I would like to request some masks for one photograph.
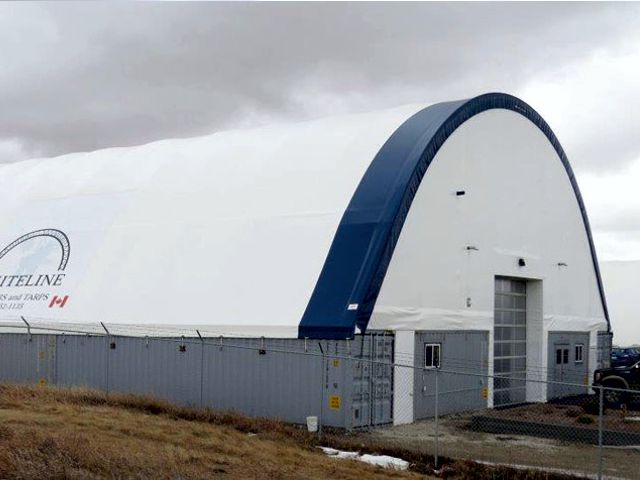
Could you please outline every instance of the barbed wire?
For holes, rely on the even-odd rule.
[[[420,365],[399,363],[350,354],[325,352],[322,348],[320,352],[308,350],[304,351],[269,347],[265,345],[251,345],[231,343],[235,337],[225,337],[221,335],[217,337],[178,337],[172,336],[168,337],[160,336],[148,337],[156,341],[168,342],[180,344],[205,345],[222,348],[226,348],[283,354],[301,355],[344,360],[355,360],[365,363],[397,368],[404,368],[428,372],[433,370]],[[474,376],[491,379],[525,380],[532,383],[545,384],[554,384],[579,387],[595,387],[581,383],[566,382],[536,378],[518,378],[507,374],[503,375],[469,371],[456,370],[440,366],[434,370],[443,373]],[[77,335],[89,335],[99,337],[137,339],[143,339],[147,337],[114,333],[107,329],[102,332],[96,331],[89,332],[82,330],[30,324],[30,329],[46,332],[53,332],[63,334],[67,333]],[[317,344],[327,340],[313,340],[307,339],[307,345]],[[258,342],[266,340],[266,337],[253,337],[249,339]],[[22,326],[16,325],[15,328],[25,330],[27,325]],[[293,338],[289,339],[275,339],[278,340],[301,340]],[[613,388],[613,390],[626,391],[630,390]]]

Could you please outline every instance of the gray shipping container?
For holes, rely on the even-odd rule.
[[[81,386],[107,391],[149,395],[185,405],[235,411],[254,416],[276,417],[289,422],[306,423],[306,416],[318,416],[322,424],[349,429],[383,424],[392,422],[392,380],[393,336],[376,333],[358,336],[353,341],[308,341],[296,339],[224,338],[194,339],[43,334],[2,333],[0,337],[0,381]]]

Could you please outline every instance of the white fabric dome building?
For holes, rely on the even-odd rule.
[[[328,118],[302,123],[217,133],[199,138],[166,140],[132,148],[114,148],[0,166],[0,308],[6,324],[22,316],[34,323],[116,324],[135,328],[200,329],[202,333],[340,340],[369,331],[386,331],[395,335],[395,351],[414,359],[429,342],[419,336],[480,331],[480,350],[490,372],[551,372],[557,333],[579,333],[568,340],[572,352],[584,346],[586,375],[596,367],[597,332],[610,331],[605,298],[589,224],[578,186],[560,144],[545,121],[527,103],[506,94],[491,93],[468,100]],[[497,391],[489,396],[497,403],[548,396],[550,392],[526,392],[524,385],[506,385],[503,399]]]

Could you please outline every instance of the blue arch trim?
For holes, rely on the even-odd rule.
[[[437,152],[451,134],[463,123],[479,113],[492,109],[508,109],[525,116],[543,132],[555,149],[567,173],[579,206],[588,240],[603,309],[610,330],[609,314],[587,213],[575,177],[565,153],[551,128],[535,110],[518,98],[504,93],[488,93],[471,99],[437,104],[426,108],[406,120],[390,137],[375,157],[362,178],[341,220],[318,280],[299,326],[299,338],[312,338],[340,339],[353,337],[356,325],[363,333],[367,326],[404,223],[421,181]],[[358,309],[350,309],[348,305],[356,305]]]

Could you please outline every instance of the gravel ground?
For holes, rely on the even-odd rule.
[[[556,469],[581,475],[595,474],[598,470],[598,450],[597,446],[566,442],[521,435],[503,435],[469,431],[466,428],[472,415],[454,415],[441,419],[438,426],[438,455],[459,459],[465,459],[502,464],[537,467],[547,469]],[[363,435],[390,445],[417,450],[431,454],[435,453],[435,421],[429,420],[417,422],[413,424],[379,429]],[[640,479],[640,446],[628,448],[604,448],[604,474],[612,478]]]

